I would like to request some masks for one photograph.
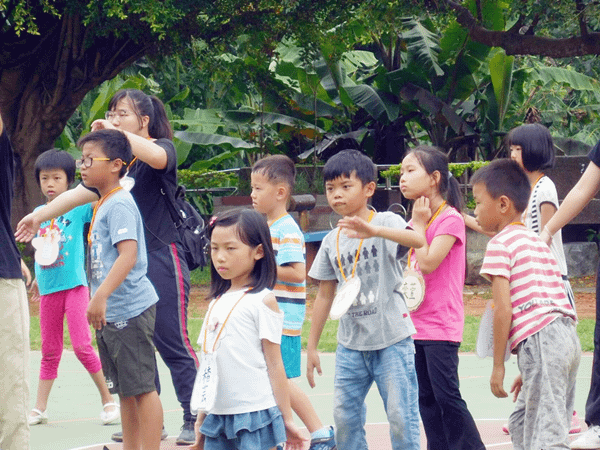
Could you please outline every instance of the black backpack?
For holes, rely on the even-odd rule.
[[[167,188],[165,182],[165,188],[167,192],[167,202],[170,214],[179,234],[180,241],[184,252],[184,257],[190,271],[200,267],[202,268],[207,266],[209,260],[208,256],[209,242],[206,232],[204,220],[195,207],[188,202],[185,197],[185,187],[180,185],[176,187],[174,194]]]

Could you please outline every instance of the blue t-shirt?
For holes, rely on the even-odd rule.
[[[107,300],[106,321],[110,323],[127,320],[137,316],[159,300],[153,286],[147,277],[147,254],[144,235],[144,228],[138,208],[130,193],[122,189],[109,196],[97,210],[91,231],[92,244],[90,252],[90,284],[92,297],[105,279],[119,255],[116,245],[120,242],[126,240],[136,240],[138,245],[136,263],[120,286],[116,288]]]
[[[48,266],[40,266],[36,261],[35,266],[35,273],[41,295],[46,295],[80,286],[88,286],[85,268],[85,250],[84,224],[90,222],[92,217],[92,208],[89,203],[75,208],[52,221],[47,221],[42,223],[37,235],[41,236],[49,231],[51,223],[55,231],[60,232],[59,253],[55,262]]]
[[[305,247],[304,236],[296,222],[291,215],[287,214],[274,222],[270,227],[270,232],[277,265],[281,266],[292,263],[305,263]],[[279,306],[284,313],[284,319],[283,334],[290,336],[300,336],[305,314],[306,287],[305,281],[298,283],[287,282],[277,279],[275,287],[273,291],[277,299]]]

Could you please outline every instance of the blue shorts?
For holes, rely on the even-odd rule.
[[[292,336],[282,335],[281,346],[281,352],[287,378],[289,379],[301,376],[301,336]]]
[[[286,434],[284,422],[279,408],[275,406],[265,410],[247,413],[227,415],[218,415],[210,414],[206,416],[200,428],[200,432],[205,436],[204,450],[261,450],[270,449],[286,441]]]

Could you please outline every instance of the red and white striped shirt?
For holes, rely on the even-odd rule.
[[[494,276],[500,276],[509,280],[512,309],[512,320],[509,335],[509,343],[512,352],[520,342],[539,331],[558,317],[566,316],[576,320],[576,315],[568,300],[558,265],[547,245],[533,232],[521,225],[509,225],[489,241],[480,274],[489,280]]]

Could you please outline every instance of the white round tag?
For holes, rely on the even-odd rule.
[[[411,269],[406,269],[403,275],[403,282],[400,288],[400,290],[405,300],[408,310],[412,312],[417,310],[423,302],[425,293],[425,285],[424,280],[421,274]]]
[[[330,319],[338,319],[345,314],[356,299],[360,291],[361,285],[360,279],[357,277],[352,277],[343,283],[338,290],[333,301],[330,312]]]
[[[35,249],[34,259],[40,266],[48,266],[53,264],[56,260],[58,256],[60,235],[56,231],[51,231],[47,235],[34,238],[31,243]]]

